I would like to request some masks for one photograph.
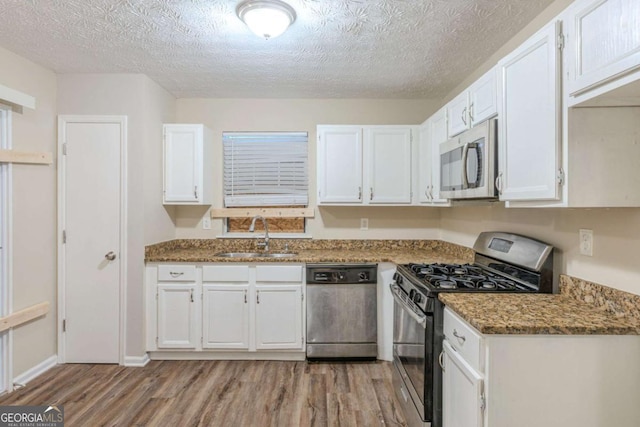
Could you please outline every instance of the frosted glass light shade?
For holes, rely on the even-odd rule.
[[[266,39],[274,38],[284,33],[287,29],[296,19],[296,14],[293,8],[287,4],[279,0],[247,0],[238,5],[236,12],[238,16],[249,28],[253,32],[257,35]]]

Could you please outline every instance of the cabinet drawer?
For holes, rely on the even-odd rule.
[[[249,282],[249,267],[246,265],[217,265],[213,266],[203,266],[203,282]]]
[[[302,283],[302,266],[298,265],[294,266],[291,265],[287,266],[256,266],[256,282],[291,282]]]
[[[482,338],[473,328],[448,308],[445,308],[444,317],[444,337],[450,344],[461,356],[465,360],[475,369],[480,372],[483,372],[481,356]]]
[[[158,265],[158,280],[161,281],[189,282],[196,282],[196,266],[192,265]]]

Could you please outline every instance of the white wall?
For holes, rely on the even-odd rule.
[[[143,293],[144,249],[145,244],[171,239],[175,236],[171,210],[165,210],[161,202],[162,181],[161,177],[162,123],[174,120],[175,99],[146,76],[139,74],[67,74],[58,76],[58,106],[60,114],[97,115],[124,115],[128,117],[128,195],[127,230],[128,234],[127,275],[127,305],[126,356],[141,356],[144,352]]]
[[[384,100],[362,99],[178,99],[177,104],[177,121],[188,123],[203,123],[213,130],[214,138],[214,155],[211,161],[214,166],[214,188],[222,189],[222,149],[221,136],[223,131],[307,131],[309,136],[310,206],[315,207],[316,201],[316,156],[316,126],[320,124],[420,124],[432,113],[440,102],[436,100]],[[308,231],[315,238],[362,238],[366,239],[389,238],[393,239],[432,238],[436,237],[439,220],[439,210],[435,208],[399,208],[377,207],[373,208],[323,207],[316,211],[316,218],[308,220]],[[179,207],[176,213],[176,238],[214,238],[222,233],[222,220],[214,220],[212,230],[202,230],[201,219],[207,212],[207,208]],[[369,218],[369,231],[360,231],[359,227],[361,217]],[[222,196],[219,190],[214,193],[214,207],[222,207]]]
[[[56,209],[56,166],[17,165],[13,166],[13,197],[12,202],[13,230],[12,266],[13,272],[13,312],[47,300],[50,304],[50,311],[46,316],[14,329],[13,336],[13,375],[18,376],[56,353]],[[12,114],[12,140],[14,149],[28,151],[56,152],[56,78],[55,73],[0,47],[0,84],[36,97],[36,109]]]

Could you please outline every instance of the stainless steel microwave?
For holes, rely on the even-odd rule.
[[[497,119],[491,119],[445,142],[440,144],[440,167],[441,183],[440,193],[442,197],[450,199],[481,199],[497,198],[497,193],[495,182],[497,163]]]

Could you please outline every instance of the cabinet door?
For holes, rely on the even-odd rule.
[[[158,294],[157,297],[158,305],[157,309],[158,323],[158,348],[181,348],[192,349],[196,348],[197,338],[195,292],[195,285],[177,284],[159,284],[157,290]]]
[[[419,128],[418,160],[417,165],[419,174],[418,183],[419,203],[430,203],[432,199],[431,197],[432,179],[432,156],[433,154],[431,149],[432,145],[430,140],[431,136],[431,118]]]
[[[181,203],[198,203],[202,201],[202,189],[201,178],[202,174],[203,126],[199,125],[189,125],[173,124],[164,126],[164,204]]]
[[[449,204],[448,200],[440,196],[441,171],[440,164],[440,144],[447,140],[447,116],[446,109],[443,108],[432,116],[431,125],[431,135],[430,139],[432,156],[431,155],[432,177],[432,186],[430,192],[432,199],[432,203],[437,204]]]
[[[483,423],[484,407],[483,382],[482,376],[478,373],[455,352],[446,339],[443,343],[444,351],[443,390],[443,427],[482,427]]]
[[[470,128],[470,121],[468,112],[469,98],[468,91],[465,91],[459,95],[447,104],[446,109],[447,110],[448,122],[447,132],[448,138],[450,138]]]
[[[256,350],[281,349],[302,349],[303,343],[302,320],[302,285],[256,285],[256,315],[255,320]]]
[[[249,284],[204,284],[203,289],[203,348],[220,349],[249,349]]]
[[[570,71],[568,90],[570,95],[578,95],[601,84],[606,83],[626,72],[640,67],[640,0],[583,0],[576,3],[572,9],[572,13],[567,23],[568,43],[567,49],[569,57]]]
[[[497,77],[496,68],[493,68],[479,79],[470,87],[469,92],[470,103],[469,106],[469,116],[471,123],[471,127],[488,119],[496,115],[497,113]]]
[[[362,128],[358,126],[340,126],[332,127],[319,125],[318,130],[317,164],[318,203],[361,203],[363,187],[362,178]]]
[[[369,181],[367,199],[369,204],[407,204],[411,203],[411,151],[412,129],[408,127],[404,128],[390,127],[372,127],[366,129],[365,147],[368,161],[368,175]]]
[[[560,72],[561,64],[559,56],[560,52],[556,43],[561,24],[554,22],[543,29],[514,51],[499,62],[502,83],[499,89],[499,166],[498,185],[501,200],[550,200],[557,199],[559,195],[558,175],[560,160]]]

